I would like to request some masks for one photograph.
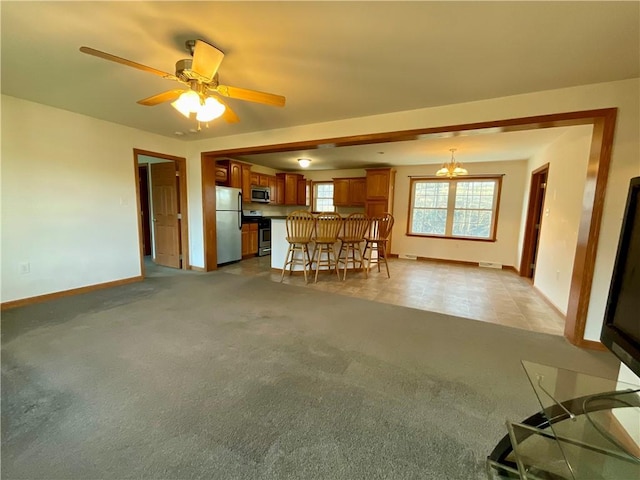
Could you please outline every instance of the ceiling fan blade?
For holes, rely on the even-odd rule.
[[[224,57],[224,53],[215,47],[201,40],[196,40],[194,50],[191,70],[203,79],[207,83],[212,81]]]
[[[225,106],[225,110],[222,115],[221,117],[228,123],[237,123],[239,122],[239,118],[237,114],[228,106],[228,104],[221,99],[217,97],[216,98],[219,102]]]
[[[83,53],[91,55],[128,66],[171,80],[179,80],[175,75],[152,68],[123,58],[88,47],[82,46],[79,50]]]
[[[161,103],[168,102],[175,100],[186,90],[180,89],[174,89],[137,101],[138,104],[146,106],[153,106],[157,105]]]
[[[265,104],[274,106],[283,107],[285,104],[285,97],[277,95],[258,91],[223,85],[219,85],[214,89],[220,95],[231,98]]]

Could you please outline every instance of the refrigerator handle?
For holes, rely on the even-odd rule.
[[[238,194],[238,227],[240,231],[242,228],[242,194],[240,191]]]

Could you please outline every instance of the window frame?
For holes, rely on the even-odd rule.
[[[410,177],[408,213],[407,219],[406,236],[428,238],[436,238],[440,239],[491,242],[497,242],[497,231],[499,215],[502,186],[502,179],[504,175],[496,174],[494,175],[479,175],[455,177],[432,177],[428,176]],[[494,195],[494,204],[491,211],[493,212],[492,221],[490,228],[490,236],[486,238],[453,235],[452,232],[448,234],[449,228],[453,223],[453,217],[455,210],[455,197],[456,187],[458,182],[476,181],[486,181],[489,180],[495,181],[497,190]],[[447,182],[449,187],[445,233],[444,235],[433,234],[417,233],[411,231],[413,218],[414,207],[415,185],[419,182]]]
[[[330,185],[334,187],[332,179],[327,181],[313,181],[311,188],[311,197],[310,208],[313,213],[320,213],[328,211],[326,210],[316,210],[316,202],[318,198],[317,194],[317,190],[316,185]],[[337,207],[333,203],[333,195],[332,198],[332,204],[333,208],[332,212],[337,212]],[[327,197],[319,197],[322,198],[329,198]]]

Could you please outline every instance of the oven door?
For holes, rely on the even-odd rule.
[[[271,229],[270,222],[266,222],[260,221],[258,231],[258,256],[263,256],[271,254]]]

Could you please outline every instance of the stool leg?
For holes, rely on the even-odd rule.
[[[382,242],[380,246],[381,246],[385,265],[388,278],[390,278],[390,276],[387,259],[385,242]]]
[[[368,278],[368,274],[370,270],[371,258],[371,252],[372,254],[370,242],[369,244],[368,240],[365,244],[365,246],[363,254],[363,261],[366,260],[366,265],[363,265],[363,269],[365,274],[365,278]],[[368,249],[369,253],[369,257],[367,259],[366,255]]]
[[[302,245],[301,258],[303,267],[303,271],[305,280],[305,284],[308,283],[307,274],[307,263],[305,259],[305,253],[308,260],[309,258],[308,244],[304,244]],[[311,262],[309,259],[308,266],[309,266],[309,270],[311,270]]]
[[[289,258],[292,251],[292,246],[293,245],[289,244],[286,256],[285,257],[285,262],[283,266],[281,277],[281,283],[283,280],[287,265],[290,264]],[[290,269],[291,271],[291,266]]]
[[[319,244],[316,244],[313,257],[315,264],[315,278],[314,283],[317,283],[318,274],[320,266],[321,261],[322,249],[322,244],[318,245]]]
[[[346,252],[344,260],[344,266],[343,279],[341,280],[346,280],[348,264],[349,260],[349,255],[350,249],[352,252],[352,244],[348,241],[346,248]]]
[[[338,257],[336,257],[335,247],[332,243],[329,247],[333,256],[333,263],[338,279],[340,280],[339,266],[338,261]]]
[[[364,265],[363,251],[362,250],[360,246],[360,242],[359,242],[355,244],[355,248],[356,248],[359,255],[359,268],[363,269]],[[355,262],[354,264],[354,269],[355,267]],[[355,251],[354,254],[355,256]]]

